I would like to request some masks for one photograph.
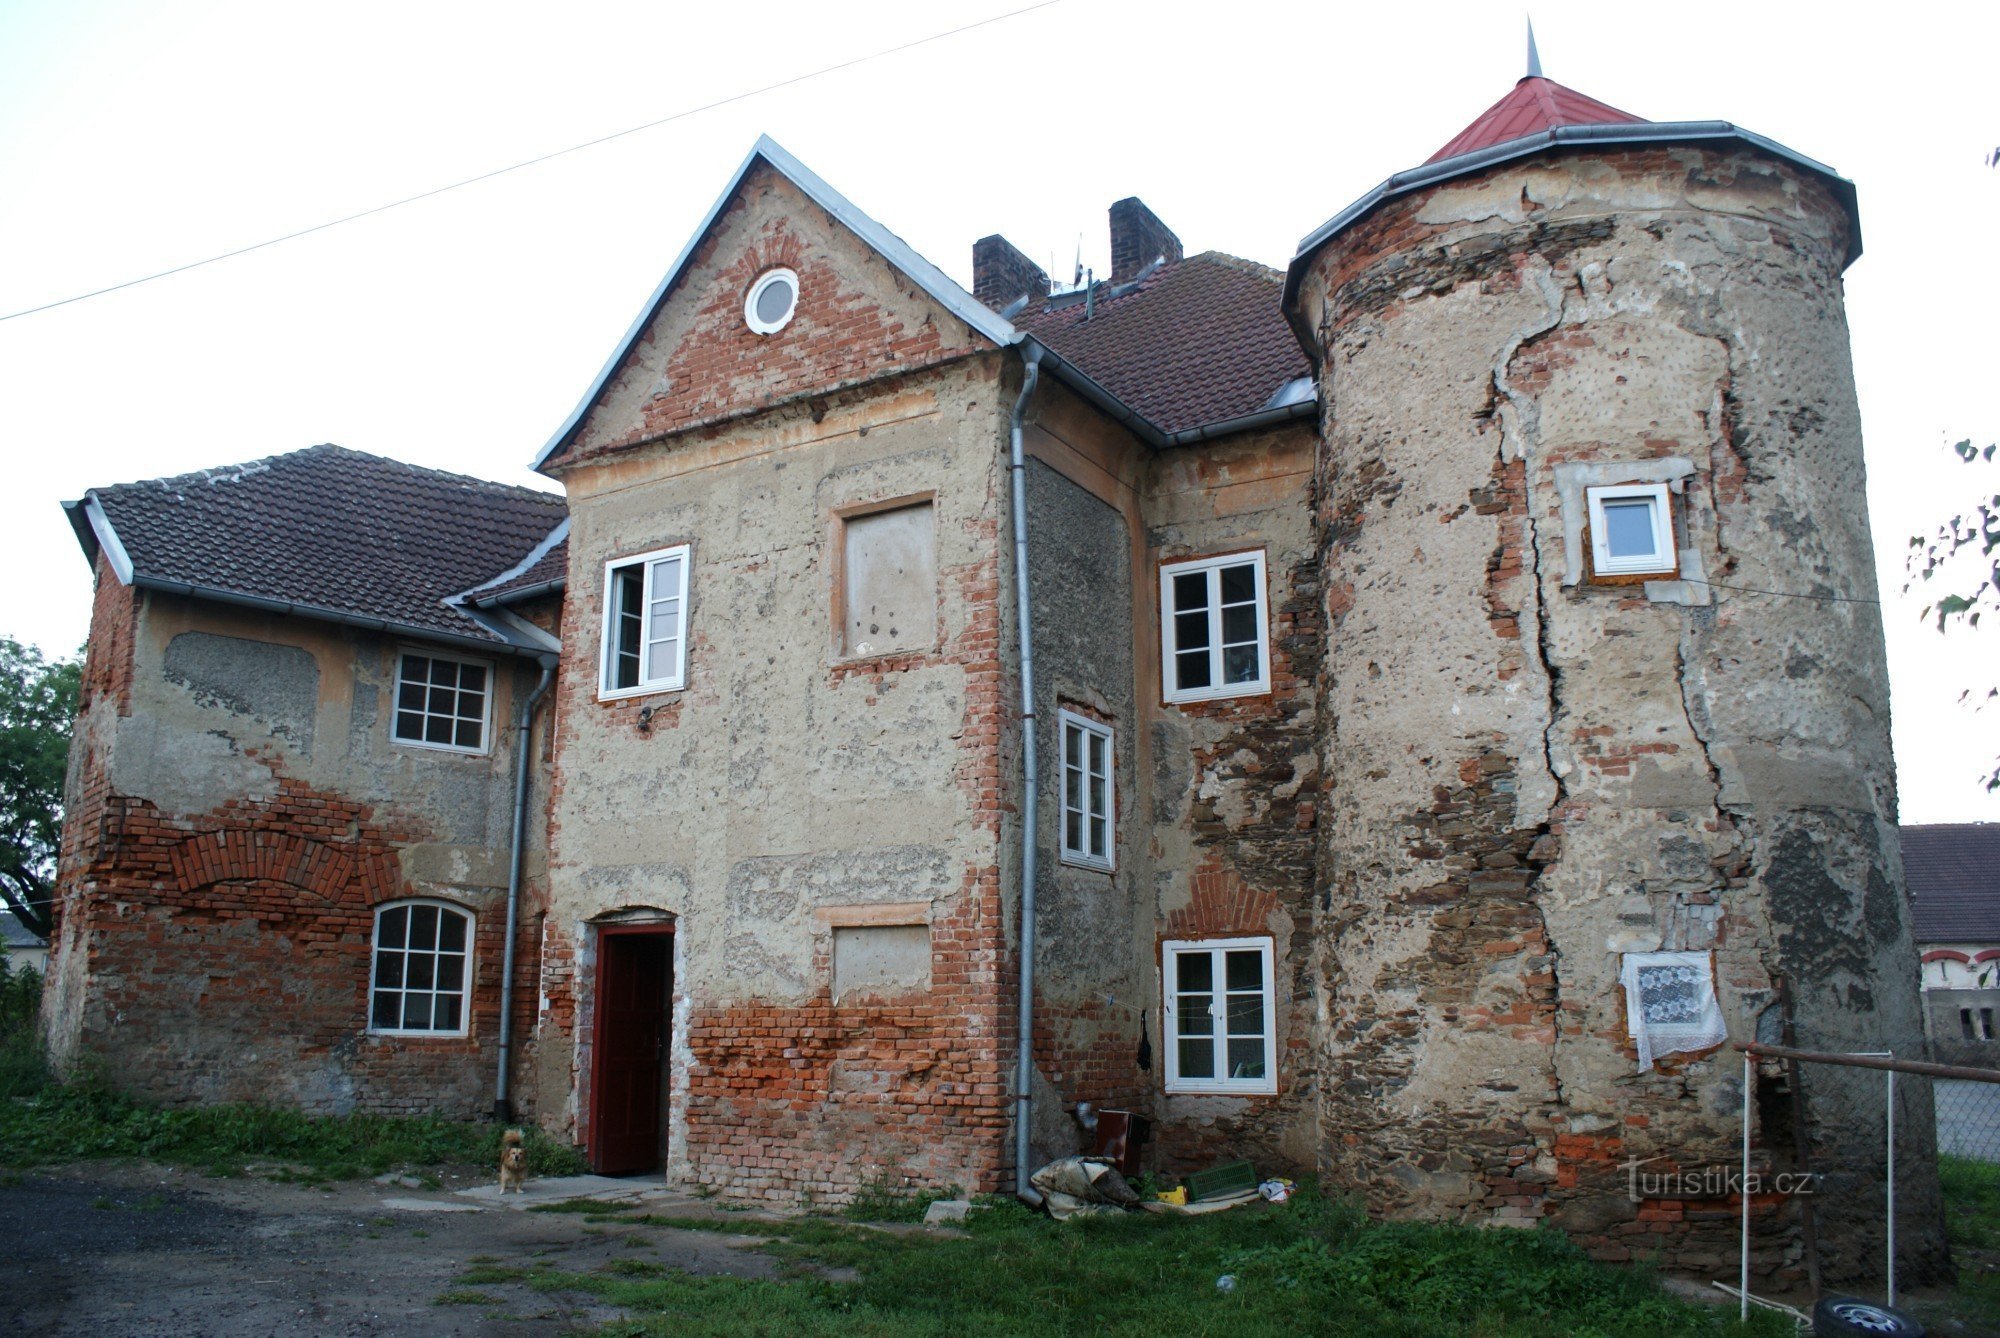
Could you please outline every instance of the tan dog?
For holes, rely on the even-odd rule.
[[[517,1193],[524,1193],[528,1159],[523,1142],[525,1138],[521,1129],[508,1129],[504,1135],[500,1161],[500,1191],[503,1195],[511,1189]]]

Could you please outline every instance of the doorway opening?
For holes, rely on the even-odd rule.
[[[592,1055],[592,1094],[588,1143],[592,1170],[603,1175],[637,1174],[660,1169],[666,1112],[666,1057],[670,1039],[673,927],[669,924],[604,925],[598,929],[597,978]]]

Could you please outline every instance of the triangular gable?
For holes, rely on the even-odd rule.
[[[762,165],[778,174],[872,250],[945,311],[995,346],[1008,346],[1019,339],[1011,324],[982,304],[894,234],[859,209],[767,136],[761,137],[712,206],[570,416],[533,463],[537,470],[564,453],[633,355],[634,350],[654,326],[678,284],[751,176]]]

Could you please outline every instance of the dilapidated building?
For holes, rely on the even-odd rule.
[[[1744,1090],[1726,1035],[1852,1046],[1917,1025],[1916,976],[1896,836],[1884,658],[1875,589],[1840,275],[1860,252],[1853,189],[1827,168],[1726,122],[1645,122],[1533,74],[1424,165],[1391,178],[1308,236],[1286,273],[1216,252],[1194,255],[1136,198],[1111,206],[1113,274],[1066,292],[1000,236],[977,242],[969,293],[769,140],[752,151],[537,464],[565,501],[323,448],[223,471],[93,491],[71,509],[99,580],[50,994],[57,1052],[106,1052],[131,1085],[170,1099],[259,1094],[322,1109],[520,1109],[612,1171],[652,1170],[732,1196],[837,1201],[879,1181],[992,1189],[1079,1142],[1079,1105],[1143,1113],[1165,1171],[1231,1156],[1320,1175],[1392,1214],[1563,1225],[1601,1255],[1705,1263],[1714,1224],[1625,1194],[1629,1160],[1719,1158],[1740,1138]],[[1777,1231],[1758,1267],[1789,1266]]]

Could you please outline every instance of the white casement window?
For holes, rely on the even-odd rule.
[[[1059,712],[1062,773],[1062,819],[1060,849],[1062,862],[1107,871],[1113,868],[1115,849],[1113,774],[1113,732],[1108,726],[1066,710]]]
[[[1163,680],[1167,702],[1188,702],[1258,694],[1270,691],[1265,559],[1259,551],[1167,564],[1161,568]]]
[[[1176,941],[1163,944],[1166,1087],[1167,1093],[1272,1094],[1276,1092],[1275,998],[1272,939],[1266,937]]]
[[[689,546],[681,545],[631,557],[614,559],[606,563],[600,699],[682,689],[685,678]]]
[[[1657,483],[1589,487],[1587,493],[1592,549],[1592,570],[1597,575],[1673,574],[1677,568],[1667,484]]]
[[[473,918],[469,912],[446,904],[426,901],[406,901],[381,906],[376,910],[369,1029],[378,1033],[464,1035],[467,1028]]]
[[[396,704],[391,727],[393,741],[404,744],[462,752],[485,753],[491,706],[491,665],[448,658],[425,653],[403,652],[399,658]]]

